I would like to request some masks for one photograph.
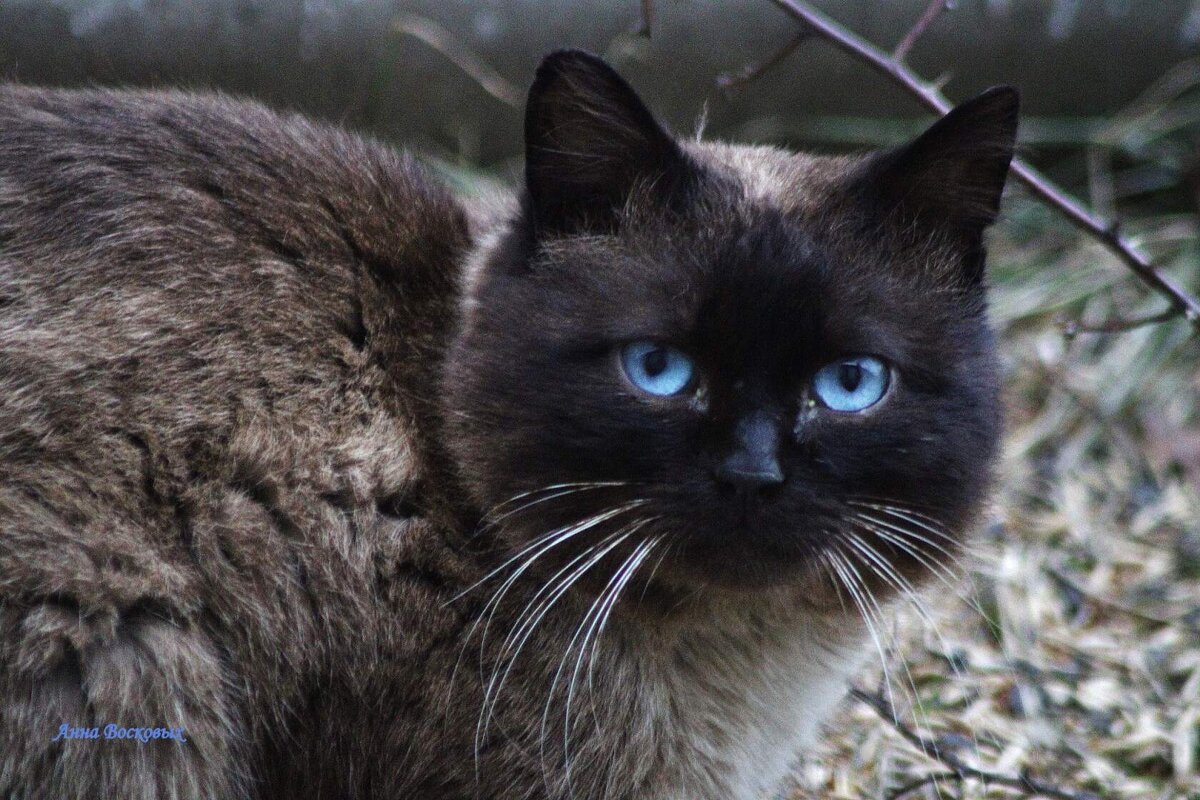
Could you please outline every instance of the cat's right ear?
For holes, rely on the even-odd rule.
[[[525,168],[528,208],[535,235],[609,231],[615,228],[619,213],[634,189],[644,185],[660,192],[672,190],[686,175],[686,159],[675,140],[662,128],[631,87],[599,57],[577,50],[562,50],[547,56],[539,67],[527,101],[525,120]]]
[[[908,145],[881,154],[867,163],[867,191],[887,210],[899,211],[908,219],[920,219],[931,225],[976,238],[996,217],[1014,149],[1018,123],[1019,96],[1014,88],[1002,86],[993,88],[954,108]]]

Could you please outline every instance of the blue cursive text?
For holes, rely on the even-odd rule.
[[[107,740],[118,739],[135,740],[142,743],[147,743],[153,740],[170,739],[187,743],[183,728],[149,727],[125,727],[111,722],[103,727],[74,727],[65,722],[60,725],[56,736],[51,741],[70,739],[98,739],[102,737]]]

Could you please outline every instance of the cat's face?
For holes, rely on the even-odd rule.
[[[982,287],[982,229],[993,219],[1011,155],[1016,113],[1015,93],[1000,89],[963,106],[906,149],[858,160],[796,156],[774,150],[676,142],[662,131],[626,84],[601,62],[581,53],[561,53],[546,59],[531,93],[527,117],[527,187],[520,217],[475,282],[462,333],[448,363],[445,389],[451,443],[470,490],[510,544],[572,573],[593,563],[655,564],[666,580],[748,587],[776,584],[818,573],[884,590],[925,574],[952,551],[984,499],[1000,426],[997,376]]]

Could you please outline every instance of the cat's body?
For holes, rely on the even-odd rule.
[[[754,800],[772,789],[838,697],[864,648],[860,608],[829,589],[815,567],[768,579],[778,566],[718,571],[711,582],[690,580],[684,554],[615,534],[505,580],[530,541],[509,538],[534,503],[506,507],[479,470],[520,471],[484,462],[520,450],[521,415],[486,448],[478,440],[499,413],[471,382],[491,369],[470,347],[500,265],[527,246],[475,214],[405,156],[329,127],[222,98],[166,93],[48,92],[12,87],[0,91],[0,643],[0,795],[5,797],[240,798],[588,798]],[[820,225],[843,198],[834,188],[854,161],[786,156],[778,151],[688,145],[695,159],[744,182],[740,203]],[[546,509],[557,503],[538,489],[559,483],[613,485],[587,467],[523,486]],[[186,740],[104,740],[108,726],[183,728]],[[951,527],[972,517],[986,480],[987,451],[980,471],[951,476],[968,487]],[[101,729],[101,740],[57,738],[63,726]],[[547,530],[605,513],[586,506],[582,514],[546,518]],[[575,574],[568,554],[606,573]],[[979,439],[990,448],[996,432],[989,419]],[[637,582],[663,566],[661,585]]]

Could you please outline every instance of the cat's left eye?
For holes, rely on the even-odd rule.
[[[870,356],[860,356],[841,360],[825,366],[816,373],[813,379],[813,391],[825,406],[835,411],[848,412],[862,411],[878,403],[886,393],[889,385],[889,369],[881,360]]]
[[[624,345],[619,352],[620,364],[628,380],[637,388],[651,395],[666,397],[679,394],[692,385],[695,372],[694,364],[689,357],[673,347],[649,341],[636,341]]]

